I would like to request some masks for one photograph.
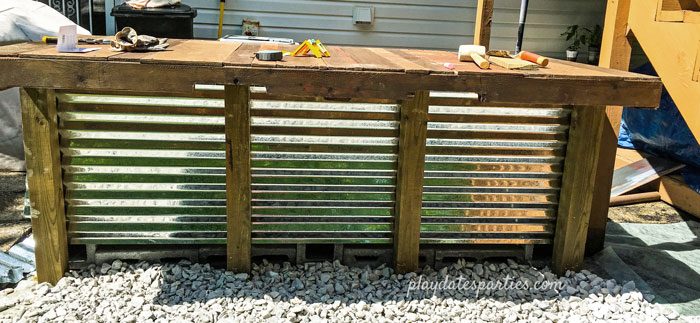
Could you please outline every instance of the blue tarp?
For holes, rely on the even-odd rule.
[[[677,161],[687,165],[681,170],[681,174],[688,185],[700,194],[700,146],[688,126],[668,92],[664,88],[662,94],[659,108],[654,110],[648,109],[642,109],[624,108],[618,142],[619,147],[635,149],[661,157]],[[657,75],[650,63],[637,68],[634,72],[650,75]]]

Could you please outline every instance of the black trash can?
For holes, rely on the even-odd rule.
[[[197,16],[197,11],[186,5],[182,5],[169,7],[153,8],[135,9],[126,4],[122,4],[113,8],[111,14],[115,19],[117,31],[125,27],[132,27],[139,34],[148,35],[156,37],[187,39],[193,38],[193,19]]]

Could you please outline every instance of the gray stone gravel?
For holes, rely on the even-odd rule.
[[[263,263],[255,266],[251,274],[235,274],[203,264],[194,264],[184,261],[177,264],[130,264],[117,260],[110,264],[94,265],[80,271],[70,271],[55,287],[23,281],[16,288],[0,291],[0,322],[245,322],[258,321],[289,322],[354,322],[359,321],[382,322],[450,322],[477,321],[500,322],[577,322],[600,321],[635,322],[667,322],[681,319],[674,311],[650,302],[654,295],[642,295],[630,281],[624,284],[601,278],[585,270],[558,277],[545,268],[540,270],[510,261],[506,263],[474,263],[462,261],[438,271],[425,267],[421,273],[395,274],[392,269],[382,266],[375,268],[351,268],[335,263],[310,263],[298,266]],[[504,282],[521,283],[519,288],[489,288],[415,289],[420,285],[457,281],[471,284]],[[538,284],[549,284],[548,288],[534,288]]]

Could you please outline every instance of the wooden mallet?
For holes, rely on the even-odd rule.
[[[487,69],[490,67],[490,63],[484,58],[486,52],[486,48],[484,46],[476,45],[461,45],[458,51],[458,55],[459,61],[471,61],[475,63],[479,68],[483,69]]]

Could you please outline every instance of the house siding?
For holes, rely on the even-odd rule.
[[[472,42],[476,12],[476,0],[467,1],[447,0],[390,0],[358,1],[350,0],[334,1],[312,0],[230,0],[225,3],[224,34],[241,34],[241,20],[247,18],[260,20],[260,36],[293,38],[298,41],[308,38],[319,38],[327,44],[389,47],[398,47],[455,50],[459,45]],[[574,1],[549,0],[530,2],[527,25],[525,31],[524,48],[555,57],[562,57],[567,44],[560,35],[569,24],[589,25],[603,24],[605,0]],[[513,50],[517,31],[520,0],[497,0],[495,4],[491,48]],[[187,0],[183,2],[199,10],[195,21],[195,38],[215,38],[218,24],[218,0]],[[352,23],[352,11],[355,6],[374,6],[374,23],[369,26],[357,26]]]

